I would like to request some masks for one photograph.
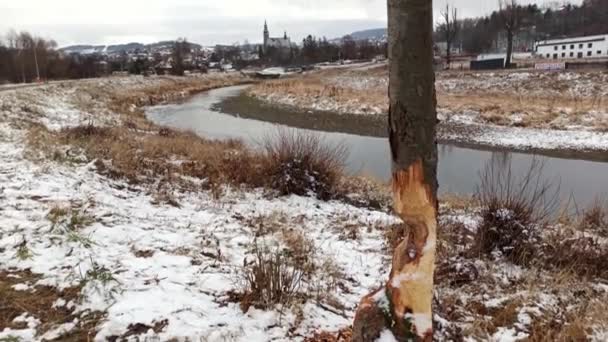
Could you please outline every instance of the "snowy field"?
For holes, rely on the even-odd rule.
[[[0,234],[0,271],[17,274],[18,270],[28,270],[41,276],[35,281],[16,282],[14,289],[35,296],[38,286],[50,286],[60,290],[76,286],[83,287],[77,302],[58,297],[52,308],[66,307],[78,314],[74,320],[54,327],[43,326],[42,319],[24,311],[15,322],[26,321],[25,329],[5,328],[0,338],[19,337],[24,341],[56,338],[78,326],[79,318],[89,312],[105,313],[94,339],[102,341],[111,336],[123,336],[136,323],[153,326],[158,322],[169,321],[163,332],[145,331],[139,338],[154,337],[162,341],[173,338],[216,341],[233,340],[254,341],[289,340],[321,330],[335,331],[349,324],[358,300],[386,276],[388,258],[383,249],[382,228],[397,221],[392,215],[335,202],[323,202],[310,198],[294,196],[268,199],[262,191],[245,192],[228,188],[222,198],[216,199],[208,192],[174,193],[181,206],[158,205],[147,189],[108,179],[98,174],[94,162],[72,150],[75,164],[68,166],[51,161],[32,162],[26,158],[26,130],[15,127],[23,116],[52,130],[78,125],[94,120],[98,124],[110,124],[118,117],[108,112],[101,118],[73,105],[78,96],[71,89],[49,86],[2,93],[2,123],[0,127],[0,194],[2,230]],[[353,275],[335,292],[334,305],[340,309],[324,309],[314,301],[302,304],[300,317],[291,312],[263,311],[252,308],[244,314],[238,304],[229,302],[228,294],[243,285],[239,274],[256,239],[260,224],[275,225],[277,232],[262,239],[271,247],[283,245],[282,238],[292,228],[310,237],[319,259],[333,264],[339,271]],[[103,81],[100,87],[137,87],[139,81],[123,80]],[[357,240],[345,239],[341,226],[348,226],[361,232]],[[76,218],[86,218],[87,224],[75,233],[70,224]],[[321,275],[314,285],[323,287],[326,280]],[[99,109],[104,105],[93,101],[91,108]],[[66,213],[55,219],[56,212]],[[26,103],[29,109],[21,112]]]
[[[80,125],[122,125],[123,113],[114,112],[103,97],[89,96],[91,87],[107,94],[116,94],[174,83],[173,79],[135,77],[74,82],[0,92],[0,286],[6,299],[0,298],[0,341],[85,340],[216,341],[345,341],[360,297],[381,286],[390,269],[390,248],[386,238],[399,220],[388,212],[356,207],[337,201],[327,202],[300,196],[271,197],[264,189],[248,190],[226,186],[219,197],[210,191],[171,189],[172,203],[159,202],[152,191],[159,184],[135,184],[101,175],[97,163],[72,146],[60,146],[56,152],[63,158],[45,159],[27,143],[31,127],[41,125],[51,132]],[[479,211],[469,204],[459,205],[448,202],[442,204],[435,320],[436,340],[499,341],[522,340],[549,328],[559,332],[560,326],[571,327],[589,340],[605,341],[608,336],[605,313],[608,296],[608,284],[599,278],[582,279],[557,271],[515,266],[498,255],[492,259],[471,258],[464,253],[480,221]],[[244,305],[245,270],[255,259],[255,249],[263,246],[290,254],[303,245],[311,247],[307,254],[316,270],[299,285],[297,299],[289,306],[276,305],[265,309]],[[182,179],[196,185],[205,179]],[[179,91],[166,98],[179,98]]]

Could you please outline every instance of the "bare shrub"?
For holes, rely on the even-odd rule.
[[[446,285],[453,289],[476,281],[480,276],[480,271],[473,261],[457,257],[454,258],[442,259],[438,265],[434,275],[436,284],[441,285]]]
[[[284,251],[288,257],[298,264],[301,269],[305,272],[307,276],[312,276],[317,268],[317,264],[316,249],[313,241],[305,236],[299,229],[296,229],[283,227],[281,234],[282,241],[286,244],[286,248]]]
[[[314,194],[317,198],[325,200],[332,198],[334,189],[343,173],[347,150],[343,144],[330,145],[325,143],[318,135],[302,133],[289,129],[278,129],[274,135],[267,136],[262,143],[265,156],[264,170],[263,174],[268,177],[268,186],[283,195],[295,194],[304,196]]]
[[[243,277],[246,285],[246,293],[241,300],[243,310],[246,311],[250,305],[262,309],[269,309],[278,304],[283,305],[290,305],[295,301],[307,275],[307,271],[287,253],[277,248],[273,249],[260,246],[256,243],[253,250],[253,260],[249,263],[246,259]]]
[[[554,186],[550,181],[543,179],[543,164],[534,158],[525,174],[517,178],[513,173],[510,160],[506,164],[502,161],[492,160],[481,175],[481,180],[477,190],[476,196],[480,203],[482,219],[477,231],[473,252],[479,255],[487,255],[498,253],[516,263],[528,263],[533,256],[540,238],[540,230],[557,208],[559,203],[559,186]]]
[[[546,238],[544,244],[540,247],[543,264],[559,269],[574,273],[582,277],[596,277],[608,279],[608,246],[591,237],[566,235],[563,233],[555,233]]]
[[[108,127],[95,126],[93,123],[89,122],[88,124],[63,129],[63,133],[70,139],[86,139],[92,136],[109,136],[111,131],[112,130]]]
[[[529,329],[529,336],[526,340],[532,342],[563,341],[586,341],[593,340],[590,335],[594,328],[606,329],[606,311],[608,308],[608,303],[606,294],[593,293],[593,289],[589,288],[587,290],[577,291],[576,302],[567,306],[560,306],[543,310],[543,314],[534,318]]]
[[[341,268],[337,265],[333,259],[319,254],[314,244],[314,241],[304,235],[301,230],[284,228],[281,233],[281,237],[286,246],[284,253],[304,272],[303,283],[305,284],[300,295],[301,300],[311,299],[315,300],[316,304],[329,311],[335,312],[339,312],[345,308],[343,304],[333,295],[337,288],[344,287],[343,281],[346,277]]]

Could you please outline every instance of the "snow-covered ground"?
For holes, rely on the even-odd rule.
[[[444,116],[438,115],[442,121],[440,127],[443,127],[438,135],[440,140],[454,142],[462,142],[474,144],[520,150],[526,150],[533,149],[537,150],[558,151],[562,150],[591,152],[598,151],[608,151],[608,133],[579,130],[559,130],[511,127],[489,124],[474,123],[470,117],[463,115]]]
[[[121,92],[173,81],[164,79],[123,78],[85,81],[0,92],[0,273],[19,280],[19,271],[29,270],[40,277],[16,282],[12,289],[34,300],[42,284],[59,290],[76,286],[81,291],[77,298],[57,298],[49,310],[73,310],[74,320],[49,326],[33,312],[24,312],[14,318],[14,326],[0,330],[0,340],[38,341],[57,338],[79,327],[89,312],[101,312],[104,316],[91,328],[94,341],[123,336],[126,340],[231,341],[284,341],[301,340],[320,331],[336,332],[350,325],[359,299],[382,284],[390,269],[390,257],[385,240],[385,231],[399,220],[389,213],[300,196],[272,197],[263,190],[245,190],[227,187],[219,198],[209,191],[170,190],[177,205],[159,203],[150,189],[158,185],[136,185],[103,176],[98,172],[95,161],[66,146],[71,155],[70,163],[36,158],[27,145],[29,122],[54,130],[93,122],[97,125],[115,125],[120,123],[120,115],[111,111],[104,102],[81,91],[84,86],[110,92]],[[552,285],[552,276],[536,270],[526,270],[503,261],[495,262],[462,260],[456,253],[440,262],[439,269],[446,265],[453,268],[438,279],[436,312],[437,338],[459,337],[469,340],[514,341],[530,336],[534,322],[550,312],[577,305],[572,288],[560,289],[528,285],[532,278]],[[276,307],[266,310],[250,307],[245,312],[232,298],[234,293],[242,291],[244,270],[253,258],[253,247],[260,244],[290,250],[289,236],[299,236],[312,243],[315,263],[326,266],[301,286],[311,296],[288,308]],[[480,217],[475,209],[447,210],[442,206],[442,236],[451,233],[445,227],[450,221],[463,239],[476,229]],[[507,307],[515,311],[515,319],[496,321],[494,329],[486,329],[481,322],[494,322],[493,316]],[[594,324],[589,334],[599,341],[608,334],[608,327]],[[593,296],[608,297],[608,286],[595,281]],[[454,285],[466,269],[478,276]],[[460,251],[457,245],[445,247],[448,240],[440,240],[440,250]],[[205,180],[186,179],[195,184]]]
[[[180,207],[158,204],[145,186],[135,186],[99,175],[93,162],[82,155],[74,166],[50,161],[31,162],[26,156],[26,129],[16,128],[15,122],[27,114],[27,119],[55,130],[90,122],[94,115],[73,105],[78,96],[72,88],[47,87],[8,91],[0,96],[3,105],[0,128],[0,203],[0,270],[29,270],[43,277],[34,284],[17,285],[19,289],[36,294],[35,286],[43,284],[61,288],[84,284],[81,301],[74,304],[58,299],[57,306],[68,305],[77,312],[98,311],[108,314],[99,326],[95,341],[124,334],[130,325],[138,323],[150,325],[168,319],[168,325],[161,333],[150,331],[139,337],[172,338],[215,341],[234,340],[251,341],[290,340],[320,330],[334,331],[350,324],[357,301],[385,277],[389,256],[383,253],[382,228],[395,222],[396,218],[386,213],[357,208],[338,202],[325,202],[305,197],[268,198],[262,190],[246,192],[228,188],[220,199],[215,199],[210,192],[174,192]],[[312,300],[302,305],[303,317],[297,317],[293,312],[263,311],[252,308],[244,314],[238,304],[227,301],[230,291],[238,291],[242,288],[243,265],[251,251],[259,228],[251,222],[258,220],[271,225],[275,217],[281,217],[277,232],[264,237],[269,246],[284,245],[280,237],[288,230],[300,232],[313,240],[318,259],[332,263],[342,273],[352,275],[331,295],[337,309],[331,309],[331,304],[318,305]],[[0,338],[19,335],[24,340],[49,338],[56,329],[36,336],[37,321],[26,314],[32,322],[24,329],[8,329],[0,333]],[[89,224],[75,232],[70,229],[71,217],[88,217]],[[98,80],[100,88],[116,81],[123,87],[137,87],[138,80]],[[98,124],[111,124],[117,117],[108,112],[94,120]],[[103,270],[111,280],[90,279],[98,270]],[[345,238],[345,228],[357,231],[357,239]],[[58,221],[51,218],[58,209],[66,215]],[[102,105],[89,98],[91,110],[100,109]],[[19,248],[27,248],[28,257],[17,257]],[[316,281],[323,285],[325,280],[321,274]],[[69,329],[77,325],[77,321],[70,326],[54,327]]]
[[[23,159],[22,135],[3,125],[1,132],[5,138],[0,147],[0,178],[2,185],[2,211],[0,215],[4,230],[0,240],[0,263],[3,268],[27,269],[44,276],[37,283],[63,288],[80,284],[91,270],[104,269],[111,274],[113,280],[106,282],[96,279],[88,280],[82,291],[83,301],[75,304],[75,311],[91,310],[107,312],[106,322],[101,323],[95,339],[102,341],[107,337],[124,334],[131,323],[151,324],[169,319],[168,327],[159,334],[149,333],[164,341],[174,337],[220,341],[227,336],[244,341],[290,340],[288,332],[296,319],[291,313],[282,318],[278,311],[265,312],[252,308],[244,314],[237,303],[226,303],[228,291],[240,289],[239,281],[247,255],[255,239],[255,228],[248,223],[253,218],[280,215],[287,221],[285,229],[297,229],[314,239],[320,258],[331,260],[344,272],[352,275],[352,282],[344,283],[344,291],[336,292],[337,300],[345,306],[343,314],[339,315],[310,303],[305,304],[303,320],[293,333],[305,335],[316,330],[337,330],[349,324],[358,299],[386,275],[387,256],[382,251],[381,231],[374,229],[367,233],[368,228],[383,227],[396,220],[387,214],[354,208],[340,203],[323,203],[310,198],[292,197],[266,200],[262,192],[245,193],[234,189],[217,201],[208,193],[176,193],[181,208],[153,204],[154,198],[146,193],[146,189],[133,188],[120,181],[112,181],[98,175],[92,162],[70,168],[50,163],[35,164]],[[50,210],[57,207],[89,216],[95,222],[79,230],[75,238],[67,227],[69,217],[56,228],[48,218]],[[354,225],[362,232],[358,240],[343,240],[339,223],[344,220]],[[16,257],[17,247],[24,242],[32,255],[25,260]],[[32,326],[24,331],[4,331],[0,336],[32,336]],[[153,253],[148,257],[137,256],[140,251]],[[278,235],[271,240],[280,243]]]

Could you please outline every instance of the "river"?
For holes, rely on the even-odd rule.
[[[491,161],[500,167],[510,167],[515,176],[526,174],[534,160],[544,165],[542,179],[550,181],[559,186],[559,196],[562,203],[569,201],[580,207],[588,205],[596,199],[608,194],[608,163],[575,159],[556,158],[501,150],[480,150],[447,145],[439,145],[438,181],[441,193],[471,194],[476,191],[480,174]],[[212,110],[213,105],[227,98],[239,95],[246,86],[238,86],[212,90],[195,96],[184,103],[151,107],[147,111],[147,118],[158,124],[184,130],[190,130],[203,137],[220,139],[229,138],[238,138],[255,147],[264,137],[275,132],[277,125],[273,123],[243,118]],[[333,132],[313,131],[329,143],[344,143],[349,149],[349,156],[347,162],[347,169],[350,173],[367,175],[386,181],[390,175],[390,162],[388,142],[386,138],[380,138]],[[313,132],[309,130],[292,128],[300,131]]]

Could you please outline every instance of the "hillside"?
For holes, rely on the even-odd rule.
[[[144,44],[133,42],[125,44],[109,45],[75,45],[64,47],[59,50],[65,53],[71,54],[73,53],[86,55],[87,54],[109,54],[127,52],[133,52],[137,50],[148,50],[152,52],[160,50],[165,50],[171,48],[174,42],[175,41],[163,41],[149,44]],[[201,45],[193,43],[189,43],[191,49],[202,49]]]
[[[386,39],[387,35],[387,29],[385,28],[378,28],[374,29],[371,29],[359,31],[354,32],[349,35],[352,37],[356,40],[381,40]]]

